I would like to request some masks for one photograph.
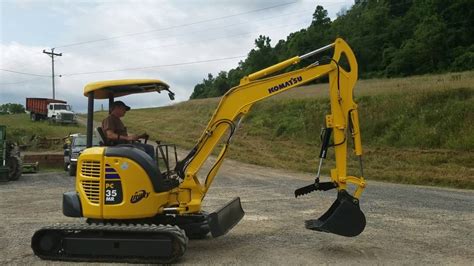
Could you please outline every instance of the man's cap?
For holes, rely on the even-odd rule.
[[[110,109],[112,109],[116,107],[120,107],[118,106],[124,107],[126,111],[130,111],[128,110],[132,109],[123,102],[121,101],[116,101],[112,104],[112,108]]]

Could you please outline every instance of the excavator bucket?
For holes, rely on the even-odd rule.
[[[358,199],[353,197],[345,190],[339,191],[336,200],[326,213],[325,213],[318,219],[307,220],[305,223],[307,229],[324,232],[332,233],[348,237],[358,236],[364,229],[366,224],[365,216],[360,209]]]

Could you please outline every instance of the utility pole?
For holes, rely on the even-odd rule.
[[[52,48],[51,51],[52,52],[46,52],[46,50],[43,50],[43,53],[47,54],[51,57],[52,61],[52,83],[53,99],[55,99],[55,82],[54,65],[54,56],[62,56],[62,53],[54,53],[54,49],[56,48]]]

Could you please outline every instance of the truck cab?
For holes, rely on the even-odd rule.
[[[63,123],[76,123],[76,115],[72,110],[70,105],[62,103],[49,103],[47,107],[48,112],[47,114],[47,118],[54,123],[54,122]]]
[[[44,98],[26,98],[26,110],[30,115],[31,121],[37,121],[46,119],[53,123],[70,123],[77,124],[76,114],[72,110],[71,106],[65,101],[61,100]]]

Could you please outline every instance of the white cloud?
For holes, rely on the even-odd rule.
[[[236,16],[231,15],[290,2],[285,1],[169,1],[137,0],[133,1],[88,1],[84,2],[68,1],[58,2],[53,0],[47,10],[55,15],[54,26],[62,28],[62,32],[46,42],[56,47],[55,52],[63,53],[63,57],[56,57],[56,74],[65,76],[56,78],[56,98],[68,100],[78,111],[86,111],[86,99],[82,94],[84,85],[92,81],[128,78],[157,78],[169,83],[176,94],[177,101],[187,100],[192,92],[194,86],[209,74],[236,67],[239,59],[198,64],[82,75],[67,75],[88,72],[95,72],[181,63],[245,55],[253,48],[255,38],[260,34],[268,35],[274,43],[293,32],[309,25],[316,3],[327,7],[332,18],[344,5],[349,7],[352,1],[313,1],[307,0],[259,12],[253,12]],[[34,46],[5,40],[2,32],[1,56],[0,68],[24,72],[51,75],[51,58],[41,52],[48,47]],[[24,97],[52,97],[51,79],[17,74],[0,71],[0,103],[11,102],[24,103]],[[170,104],[167,95],[142,95],[125,99],[133,107],[146,107]],[[73,45],[69,44],[102,39],[108,40]],[[29,3],[21,2],[22,9],[27,9]],[[38,32],[29,32],[33,40]],[[211,21],[211,18],[230,17]],[[12,21],[2,21],[2,26]],[[17,83],[23,80],[33,80],[28,82]],[[30,5],[39,6],[37,1]]]

